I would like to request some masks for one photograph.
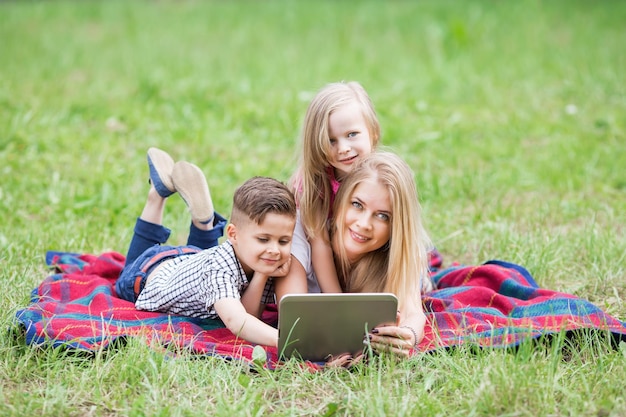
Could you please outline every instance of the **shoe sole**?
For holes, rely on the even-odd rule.
[[[210,222],[214,215],[214,210],[208,185],[204,174],[200,168],[193,164],[183,161],[179,161],[174,166],[172,173],[172,181],[175,189],[180,195],[188,206],[192,219],[204,223]]]

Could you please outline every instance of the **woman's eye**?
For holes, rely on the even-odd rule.
[[[390,216],[386,213],[378,213],[377,216],[380,219],[386,222],[388,222],[390,220]]]
[[[353,201],[352,204],[352,206],[358,209],[362,209],[363,206],[361,205],[362,204],[356,201]]]

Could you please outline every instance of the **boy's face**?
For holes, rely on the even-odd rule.
[[[335,176],[340,182],[344,176],[349,173],[358,161],[372,152],[372,141],[368,127],[361,108],[358,103],[352,102],[337,109],[330,114],[328,130],[331,148],[330,146],[329,164],[335,169]]]
[[[272,276],[275,270],[290,258],[291,245],[295,223],[295,219],[285,215],[273,213],[268,213],[260,225],[251,220],[237,225],[229,224],[227,228],[227,235],[246,274],[250,277],[255,271],[266,275]]]

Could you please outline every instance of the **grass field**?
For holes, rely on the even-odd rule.
[[[269,175],[286,181],[295,165],[299,127],[309,99],[324,83],[356,79],[364,85],[376,105],[383,131],[383,143],[402,155],[415,170],[427,226],[446,262],[479,263],[495,257],[525,265],[541,286],[585,297],[622,320],[626,320],[626,60],[625,1],[533,1],[163,1],[0,1],[0,311],[0,326],[9,329],[16,311],[28,303],[30,292],[47,274],[43,259],[47,249],[84,252],[125,251],[147,190],[146,149],[155,145],[201,166],[207,175],[217,210],[228,214],[234,188],[252,175]],[[0,332],[0,416],[141,416],[238,415],[621,416],[626,415],[626,348],[614,350],[604,341],[589,337],[542,346],[523,345],[518,352],[461,350],[421,356],[401,364],[384,360],[351,372],[338,370],[309,374],[292,365],[275,372],[251,374],[241,365],[212,359],[168,358],[133,340],[125,348],[87,358],[58,350],[30,348]],[[184,241],[189,221],[183,202],[175,198],[168,204],[165,223],[174,230],[173,241]]]

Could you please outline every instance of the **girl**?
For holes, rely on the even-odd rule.
[[[432,246],[421,220],[421,210],[411,169],[401,158],[390,152],[378,151],[363,159],[344,180],[336,195],[329,230],[330,241],[341,289],[347,292],[390,292],[396,295],[399,301],[398,320],[396,326],[381,326],[373,329],[369,335],[372,347],[378,351],[388,351],[404,356],[422,339],[426,320],[421,301],[421,292],[432,289],[428,273],[428,251]],[[295,258],[289,274],[306,274],[308,279],[315,279],[316,272],[312,266],[312,255],[308,249],[305,235],[302,225],[297,225],[292,246],[292,254]]]
[[[363,87],[358,82],[339,82],[329,84],[319,91],[310,103],[305,116],[301,136],[301,156],[299,166],[290,182],[295,194],[299,207],[299,220],[303,226],[311,246],[313,266],[319,281],[308,281],[308,292],[341,292],[333,260],[328,235],[327,222],[332,214],[331,209],[340,183],[360,159],[370,154],[379,143],[380,135],[380,127],[373,104]]]

